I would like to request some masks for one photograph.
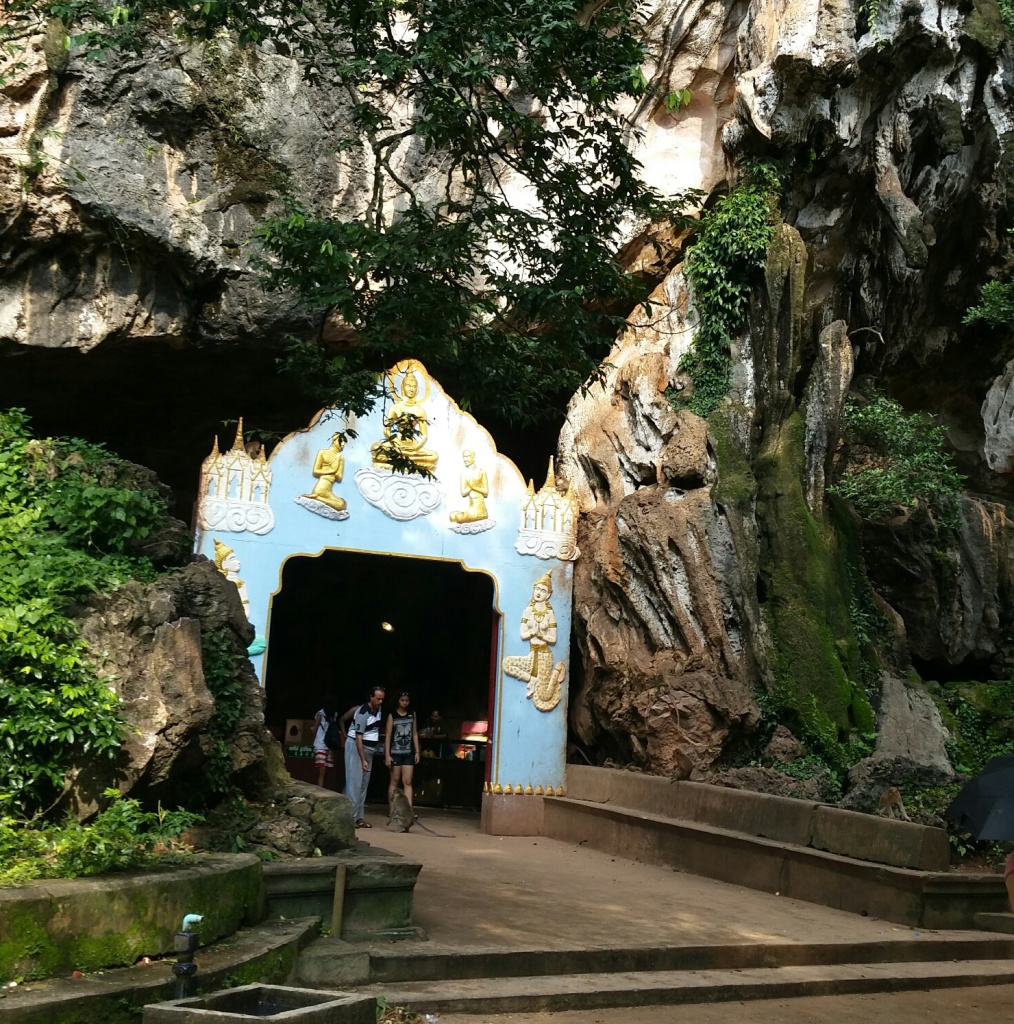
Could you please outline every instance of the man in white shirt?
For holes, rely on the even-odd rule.
[[[380,747],[380,729],[382,718],[382,705],[385,693],[383,687],[373,687],[369,700],[358,708],[353,716],[349,736],[350,741],[354,732],[355,748],[352,752],[350,742],[346,747],[346,794],[352,802],[356,828],[372,828],[365,820],[365,803],[374,754]]]

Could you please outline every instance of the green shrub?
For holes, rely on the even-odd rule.
[[[181,833],[202,819],[198,816],[181,810],[145,812],[136,800],[122,799],[117,791],[111,790],[105,794],[113,802],[86,826],[72,819],[62,823],[41,824],[0,816],[0,886],[19,885],[38,878],[70,878],[87,876],[144,865],[155,859],[178,859],[186,852],[179,840]]]
[[[956,527],[959,523],[958,495],[962,492],[963,478],[954,467],[947,445],[945,429],[923,414],[906,414],[898,403],[881,394],[865,402],[850,400],[846,408],[845,431],[848,454],[843,476],[831,490],[853,504],[859,514],[866,519],[876,519],[888,514],[897,506],[910,507],[925,503],[944,526]]]
[[[964,324],[969,325],[984,323],[992,327],[1003,327],[1014,324],[1014,282],[991,281],[983,286],[980,304],[968,309],[963,319]]]
[[[165,512],[159,494],[132,481],[131,467],[99,446],[75,440],[33,439],[23,410],[0,411],[0,789],[18,815],[30,815],[46,808],[61,791],[68,766],[86,757],[112,760],[119,750],[122,732],[117,697],[87,661],[87,647],[67,613],[68,607],[94,592],[111,590],[132,578],[153,578],[150,562],[127,554],[130,542],[150,534]]]

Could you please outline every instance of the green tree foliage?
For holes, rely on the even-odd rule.
[[[19,814],[32,814],[46,807],[61,790],[67,766],[85,757],[113,758],[120,747],[121,725],[117,698],[86,660],[87,647],[67,614],[68,606],[96,591],[111,589],[131,578],[153,575],[149,562],[128,555],[130,541],[148,535],[165,513],[158,493],[135,487],[127,465],[99,446],[76,440],[33,439],[23,410],[0,412],[0,793]]]
[[[773,229],[772,209],[780,188],[775,170],[770,164],[752,166],[745,180],[702,215],[697,237],[687,256],[684,272],[693,286],[694,306],[698,317],[693,346],[681,359],[680,370],[690,375],[692,387],[686,400],[677,399],[677,403],[702,416],[707,416],[728,393],[730,368],[729,348],[733,336],[745,327],[749,306],[749,296],[756,282],[758,271],[763,268]]]
[[[844,473],[832,490],[853,504],[862,517],[873,520],[888,514],[895,508],[926,504],[944,526],[958,526],[957,496],[962,492],[963,478],[954,467],[943,427],[935,424],[930,417],[919,414],[906,414],[898,403],[882,395],[877,395],[867,401],[850,400],[846,408],[845,435],[847,450]]]
[[[339,145],[346,169],[365,178],[368,196],[362,215],[346,221],[290,198],[286,212],[263,221],[257,231],[266,286],[295,292],[309,307],[331,309],[348,324],[356,340],[339,353],[305,341],[296,341],[288,363],[326,404],[361,415],[382,393],[378,371],[405,356],[419,357],[451,384],[465,407],[475,404],[524,423],[552,413],[547,397],[575,390],[600,373],[599,362],[630,309],[645,296],[643,284],[625,272],[615,255],[622,235],[633,226],[677,214],[683,203],[664,199],[644,185],[629,146],[632,127],[617,110],[621,100],[644,92],[642,25],[636,0],[611,0],[590,6],[578,0],[323,0],[310,4],[271,0],[255,4],[214,0],[147,0],[119,5],[93,0],[17,0],[10,6],[21,17],[56,16],[73,26],[70,41],[97,54],[118,46],[142,51],[153,24],[172,25],[183,40],[213,42],[226,32],[243,45],[267,42],[298,56],[307,78],[343,90],[351,115],[351,132]],[[409,150],[429,162],[424,180],[411,179],[401,159]]]

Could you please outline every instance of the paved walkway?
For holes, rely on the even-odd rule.
[[[420,820],[435,830],[453,834],[455,838],[438,838],[416,828],[404,834],[387,831],[379,808],[367,808],[367,818],[374,828],[358,832],[359,839],[423,863],[416,889],[414,919],[434,944],[454,946],[567,948],[786,943],[857,942],[908,939],[920,936],[972,937],[983,933],[918,930],[655,866],[645,865],[545,838],[493,837],[480,833],[478,815],[419,809]]]

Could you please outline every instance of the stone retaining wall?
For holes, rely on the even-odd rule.
[[[891,866],[928,871],[946,871],[949,867],[949,842],[943,829],[841,809],[820,803],[612,769],[570,764],[567,768],[567,796],[572,799],[644,811],[674,819],[685,820]]]
[[[172,949],[174,933],[180,929],[184,915],[194,912],[205,916],[199,929],[202,945],[235,933],[241,924],[258,922],[264,915],[261,860],[251,854],[210,854],[196,857],[182,865],[70,880],[44,880],[9,890],[0,889],[0,980],[31,979],[131,964],[144,956],[157,956]]]

